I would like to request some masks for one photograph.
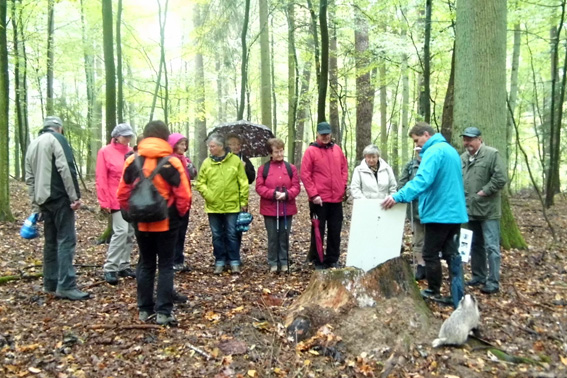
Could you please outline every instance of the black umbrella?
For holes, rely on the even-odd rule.
[[[269,155],[266,144],[267,140],[274,137],[273,132],[268,127],[259,124],[255,124],[245,120],[241,120],[239,121],[222,124],[216,127],[208,133],[207,137],[215,133],[225,136],[231,133],[238,135],[242,140],[242,152],[245,157],[260,157]]]

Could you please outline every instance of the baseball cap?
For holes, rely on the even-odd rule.
[[[474,138],[481,136],[481,132],[478,128],[474,127],[467,127],[461,135],[462,138],[462,136]]]
[[[317,133],[322,134],[329,134],[332,132],[331,127],[328,122],[320,122],[317,126]]]
[[[59,117],[55,116],[48,116],[44,119],[43,126],[44,127],[63,127],[63,125],[62,121]]]
[[[132,128],[129,124],[124,123],[120,123],[122,124],[119,124],[112,130],[111,135],[112,138],[116,138],[120,136],[124,136],[126,137],[130,136],[134,136],[135,134]]]

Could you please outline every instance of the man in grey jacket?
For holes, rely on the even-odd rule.
[[[466,285],[473,286],[483,285],[481,292],[488,294],[499,292],[500,265],[501,261],[500,246],[501,192],[507,182],[507,174],[505,165],[497,149],[485,145],[482,140],[480,130],[475,127],[467,127],[462,135],[465,151],[461,156],[467,211],[469,218],[468,228],[474,232],[471,247],[471,262],[472,278]]]
[[[76,242],[75,217],[74,211],[81,207],[80,193],[72,151],[66,139],[63,135],[63,125],[61,119],[55,116],[49,116],[44,119],[43,128],[36,139],[32,141],[28,148],[25,161],[26,179],[33,212],[41,212],[44,220],[44,233],[45,237],[43,258],[44,292],[54,294],[58,297],[73,300],[81,300],[88,299],[91,295],[77,289],[75,270],[73,264]]]

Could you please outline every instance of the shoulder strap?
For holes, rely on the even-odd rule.
[[[291,169],[291,164],[289,162],[285,161],[284,161],[288,174],[291,180],[293,176],[292,167]]]
[[[152,180],[156,176],[159,171],[169,160],[170,156],[164,156],[166,157],[162,157],[156,167],[152,172],[147,178],[147,179]]]
[[[270,161],[269,161],[264,164],[262,175],[264,179],[265,181],[267,177],[269,172],[270,165]]]

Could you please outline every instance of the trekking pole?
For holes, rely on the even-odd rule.
[[[279,232],[279,201],[276,197],[276,227],[278,234]],[[277,192],[279,188],[277,186],[276,188],[276,192]]]
[[[286,250],[286,255],[287,271],[288,275],[290,273],[289,256],[289,235],[287,232],[287,214],[286,203],[284,200],[283,205],[284,227],[284,231],[286,235],[285,235],[288,239],[288,247]]]

